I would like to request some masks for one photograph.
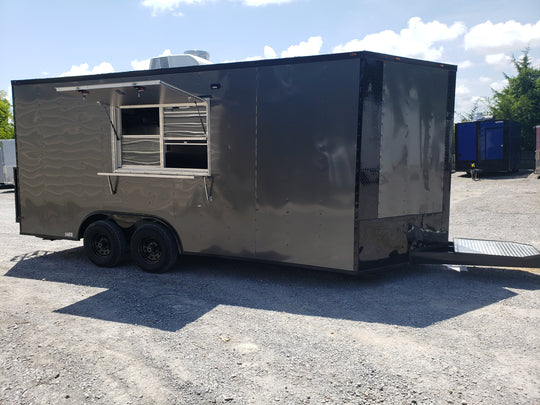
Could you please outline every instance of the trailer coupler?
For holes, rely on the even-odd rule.
[[[534,247],[530,245],[513,242],[455,238],[453,243],[449,242],[447,246],[417,248],[409,252],[409,262],[416,264],[437,264],[460,265],[491,266],[498,267],[511,267],[540,268],[540,252]]]

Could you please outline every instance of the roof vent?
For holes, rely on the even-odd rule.
[[[200,58],[204,59],[208,61],[210,60],[210,55],[208,51],[200,50],[187,50],[183,53],[186,54],[196,56]]]
[[[156,57],[158,58],[154,58],[151,60],[150,67],[151,69],[156,68],[168,68],[169,66],[169,62],[168,57]],[[152,64],[156,65],[156,67],[153,67]]]
[[[158,69],[190,66],[203,65],[210,64],[209,58],[209,54],[207,51],[195,50],[187,50],[184,54],[176,55],[163,56],[151,58],[149,68],[152,69]]]

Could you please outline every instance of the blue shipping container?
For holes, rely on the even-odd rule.
[[[461,123],[455,125],[455,131],[456,171],[470,171],[472,164],[479,170],[490,172],[509,172],[519,170],[521,132],[519,124],[513,121],[507,120],[486,120],[473,122]]]

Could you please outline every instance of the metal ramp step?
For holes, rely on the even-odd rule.
[[[454,251],[457,253],[482,254],[487,255],[511,257],[526,257],[540,255],[540,252],[534,247],[530,245],[512,242],[458,238],[454,238]]]
[[[413,263],[418,263],[468,265],[503,267],[513,267],[540,268],[540,252],[533,246],[526,244],[511,242],[486,240],[459,238],[454,238],[454,242],[445,246],[421,248],[409,251],[409,260]]]

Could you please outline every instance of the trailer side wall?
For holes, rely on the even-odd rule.
[[[211,178],[182,179],[133,177],[110,177],[116,192],[111,193],[107,178],[97,172],[112,172],[113,132],[103,107],[76,94],[57,92],[58,82],[14,86],[17,113],[17,141],[20,147],[21,169],[19,173],[21,208],[21,233],[54,238],[77,238],[80,224],[90,215],[96,212],[151,215],[170,223],[178,232],[185,252],[252,258],[348,270],[354,270],[354,200],[359,88],[359,59],[240,69],[221,69],[198,72],[159,74],[160,80],[196,95],[210,95]],[[95,80],[89,79],[62,83],[63,87],[115,83],[119,79]],[[153,79],[157,73],[135,72],[129,80],[134,82]],[[212,91],[211,84],[219,84],[219,88]]]
[[[352,270],[354,264],[355,182],[359,103],[359,87],[360,67],[359,58],[329,63],[315,63],[284,66],[271,66],[258,69],[257,114],[257,256],[262,259],[278,259],[285,262]]]

